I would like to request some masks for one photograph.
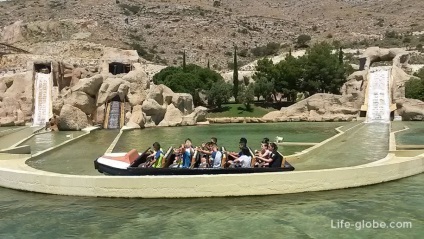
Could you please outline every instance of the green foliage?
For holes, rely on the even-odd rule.
[[[230,98],[231,98],[232,94],[232,85],[223,81],[224,80],[217,80],[219,81],[215,82],[207,93],[207,96],[209,105],[216,107],[219,109],[221,109],[222,104],[227,103]]]
[[[424,80],[424,67],[420,68],[415,74],[414,72],[414,76],[418,77]]]
[[[308,91],[311,95],[319,92],[326,93],[339,93],[340,88],[345,81],[345,66],[339,62],[338,53],[332,53],[332,46],[325,42],[323,42],[313,46],[312,48],[308,49],[307,54],[303,57],[305,62],[304,66],[303,81],[301,87],[303,91]]]
[[[339,90],[345,81],[348,65],[343,62],[343,53],[341,48],[338,52],[333,53],[331,45],[327,43],[320,43],[310,48],[303,57],[296,58],[288,54],[285,60],[275,64],[269,59],[263,59],[258,61],[254,78],[256,82],[266,83],[268,84],[273,83],[273,92],[269,91],[268,94],[274,93],[274,99],[276,92],[281,93],[290,101],[294,101],[298,92],[308,92],[312,94],[320,92],[327,93],[339,93]],[[258,90],[254,93],[257,97]]]
[[[417,79],[419,78],[413,78],[406,82],[405,87],[405,96],[408,98],[417,99],[423,101],[424,101],[424,80],[423,78]]]
[[[271,42],[266,45],[267,46],[262,46],[251,49],[252,54],[257,57],[261,57],[273,55],[277,54],[280,48],[281,47],[279,43]]]
[[[265,78],[260,78],[256,80],[253,86],[254,96],[256,96],[258,99],[259,102],[259,98],[262,97],[266,100],[268,100],[269,99],[272,92],[273,92],[274,86],[274,80],[269,81]]]
[[[156,84],[163,84],[171,88],[174,92],[181,93],[188,93],[194,96],[197,89],[204,90],[209,90],[216,81],[222,80],[222,76],[216,72],[207,68],[203,68],[199,66],[192,64],[188,64],[184,70],[183,67],[178,67],[172,66],[165,68],[158,73],[153,76],[153,82]],[[193,102],[197,105],[201,102]]]
[[[239,102],[245,105],[246,109],[249,110],[251,109],[251,104],[254,100],[254,85],[252,84],[248,84],[250,85],[246,86],[243,84],[239,86],[239,93],[237,97],[238,102]]]
[[[186,53],[184,49],[183,56],[183,65],[182,66],[184,70],[186,67]]]
[[[299,35],[297,39],[296,43],[298,46],[299,47],[306,47],[308,42],[311,40],[311,36],[303,34],[301,35]]]

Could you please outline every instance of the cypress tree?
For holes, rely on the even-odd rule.
[[[187,69],[186,68],[186,53],[184,49],[183,56],[183,70]]]
[[[208,58],[207,64],[207,68],[210,69],[210,62]]]
[[[289,54],[287,55],[292,56],[292,49],[290,47],[289,52]]]
[[[340,62],[338,63],[343,64],[344,54],[343,49],[344,48],[340,47],[339,52],[339,57],[338,55],[339,61]]]
[[[238,47],[234,46],[234,58],[233,75],[233,94],[236,102],[238,101],[237,96],[238,98],[238,88],[239,84],[238,77],[238,72],[237,55],[237,48]]]

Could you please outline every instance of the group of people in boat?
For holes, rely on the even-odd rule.
[[[145,163],[139,165],[139,167],[147,167],[160,168],[164,167],[175,168],[240,168],[263,167],[282,167],[283,157],[278,151],[278,147],[276,143],[270,142],[269,138],[264,138],[261,143],[261,149],[254,152],[247,146],[247,138],[241,138],[239,142],[239,152],[228,152],[223,148],[218,147],[217,138],[212,137],[209,142],[205,143],[198,147],[193,146],[191,139],[186,139],[184,143],[178,148],[173,149],[173,152],[164,153],[159,143],[155,142],[153,145],[153,151],[151,151]],[[169,159],[173,161],[168,163],[164,162]],[[166,157],[171,154],[175,157]]]

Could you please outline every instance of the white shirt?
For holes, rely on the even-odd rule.
[[[242,168],[250,168],[251,166],[251,157],[246,155],[243,155],[239,157],[237,161],[239,161],[239,165],[240,164]]]

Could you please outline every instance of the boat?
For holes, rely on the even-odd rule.
[[[128,176],[168,175],[209,175],[232,174],[241,174],[264,173],[276,172],[293,171],[294,167],[284,159],[281,167],[275,168],[257,168],[253,167],[249,168],[196,168],[200,161],[200,155],[196,151],[193,155],[190,168],[170,167],[175,158],[175,154],[173,154],[173,147],[170,147],[166,152],[163,158],[161,168],[143,167],[138,167],[142,164],[147,162],[147,159],[150,153],[150,147],[142,153],[138,153],[137,150],[133,149],[127,153],[112,153],[106,154],[98,158],[94,162],[94,168],[100,172],[107,175]],[[226,151],[223,152],[224,158],[226,158]]]

